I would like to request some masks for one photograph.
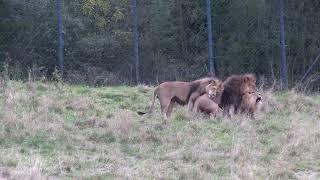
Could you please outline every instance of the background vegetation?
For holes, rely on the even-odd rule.
[[[133,19],[129,0],[69,0],[64,2],[64,18],[66,79],[75,82],[85,82],[93,84],[116,84],[132,81],[133,73],[133,58],[132,25]],[[138,0],[138,6],[140,41],[140,69],[142,82],[153,82],[178,79],[191,80],[207,74],[207,36],[205,6],[205,0],[184,1],[180,0]],[[212,0],[213,24],[215,60],[217,75],[222,78],[234,73],[253,72],[262,77],[272,80],[278,79],[280,59],[279,0],[247,0],[243,1],[229,0]],[[28,68],[42,76],[50,77],[58,63],[56,55],[57,45],[57,35],[56,2],[51,0],[0,0],[0,62],[9,64],[11,76],[17,78],[26,77]],[[285,5],[287,56],[289,77],[289,81],[293,83],[299,80],[310,64],[320,52],[319,46],[320,24],[318,20],[320,16],[320,4],[314,0],[296,1],[285,0]],[[313,72],[316,82],[318,79],[319,65],[315,65]]]

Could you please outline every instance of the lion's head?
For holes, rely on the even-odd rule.
[[[252,111],[253,114],[261,105],[263,103],[262,96],[259,92],[249,92],[251,93],[247,93],[242,96],[242,109]]]
[[[221,96],[224,90],[224,86],[223,82],[217,79],[215,80],[206,86],[206,91],[209,97],[212,98],[216,98]]]
[[[252,93],[256,92],[256,79],[255,75],[251,74],[245,74],[242,79],[243,81],[241,85],[240,92],[242,94],[248,93]]]

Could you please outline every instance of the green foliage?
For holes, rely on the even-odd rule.
[[[79,83],[102,84],[118,84],[132,81],[133,69],[132,30],[133,20],[130,0],[64,0],[64,16],[66,80]],[[179,0],[140,0],[138,4],[138,16],[140,36],[140,73],[143,81],[188,80],[207,75],[207,33],[205,9],[206,2],[202,0],[187,1]],[[225,77],[233,73],[253,72],[270,80],[278,79],[279,75],[279,64],[281,57],[279,43],[279,6],[278,1],[251,0],[242,1],[212,0],[212,13],[215,63],[219,77]],[[56,55],[57,39],[56,8],[55,1],[46,0],[22,1],[2,0],[0,4],[0,63],[4,62],[7,57],[11,59],[8,63],[13,78],[26,78],[28,68],[38,69],[40,75],[50,76],[58,64]],[[285,1],[287,57],[290,81],[294,82],[299,79],[319,52],[319,4],[311,0],[305,1]],[[315,66],[312,73],[319,72],[319,66]]]
[[[56,67],[52,75],[52,80],[56,82],[62,82],[61,74],[60,73],[58,69]]]
[[[111,6],[109,1],[101,0],[85,0],[83,1],[82,10],[84,14],[93,18],[97,26],[101,28],[107,26],[109,19],[106,17],[110,14],[111,10]]]

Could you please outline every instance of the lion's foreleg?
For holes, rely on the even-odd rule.
[[[198,113],[199,112],[199,108],[198,104],[195,104],[193,108],[192,107],[192,112]]]
[[[231,107],[232,106],[228,105],[224,107],[223,110],[223,116],[226,117],[230,118],[231,117],[230,110]]]
[[[188,102],[188,109],[187,107],[188,111],[192,111],[194,104],[195,100],[201,95],[198,93],[195,93],[191,94],[191,95]]]

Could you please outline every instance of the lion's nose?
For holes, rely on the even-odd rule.
[[[211,93],[212,96],[216,96],[216,93]]]

